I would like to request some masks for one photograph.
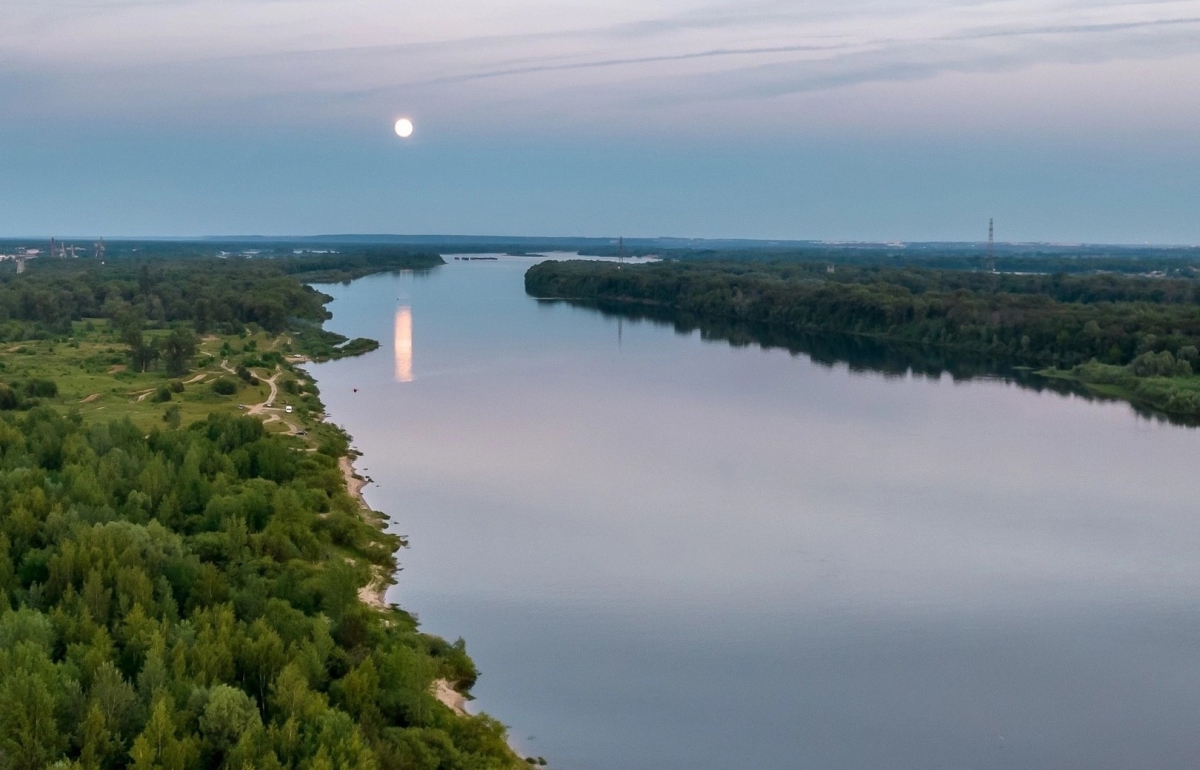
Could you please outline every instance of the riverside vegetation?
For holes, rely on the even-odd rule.
[[[318,389],[298,365],[307,358],[345,355],[374,347],[370,340],[348,341],[321,328],[326,297],[301,282],[314,274],[344,276],[441,263],[437,256],[394,254],[380,259],[195,259],[36,260],[24,275],[0,270],[0,666],[0,768],[8,769],[370,768],[472,770],[525,766],[506,745],[504,727],[488,717],[456,715],[433,695],[439,681],[466,694],[478,675],[462,644],[421,633],[414,616],[366,599],[389,582],[400,541],[349,493],[339,461],[350,453],[347,436],[323,421]]]
[[[1048,377],[1079,382],[1098,392],[1192,420],[1200,417],[1200,309],[1200,283],[1192,277],[1167,278],[1109,274],[1013,274],[909,266],[843,265],[835,267],[822,262],[745,262],[667,261],[642,265],[547,261],[526,272],[525,287],[531,296],[665,308],[685,319],[746,322],[813,335],[841,334],[865,337],[891,344],[947,351],[993,362],[994,367],[1029,367]]]

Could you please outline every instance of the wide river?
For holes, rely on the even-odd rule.
[[[621,320],[584,308],[538,302],[523,291],[523,272],[536,260],[455,261],[424,275],[382,275],[321,289],[334,296],[332,330],[381,340],[379,352],[312,367],[332,418],[354,436],[371,506],[391,516],[393,530],[411,538],[389,598],[418,614],[427,632],[463,638],[482,672],[474,706],[504,721],[520,749],[564,770],[727,770],[734,767],[929,770],[975,768],[1195,768],[1200,757],[1200,432],[1141,418],[1128,406],[1027,389],[998,380],[882,376],[754,345],[737,347],[646,321]]]

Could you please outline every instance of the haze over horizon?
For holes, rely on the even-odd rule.
[[[52,232],[190,237],[213,233],[525,233],[552,236],[670,233],[686,237],[888,241],[980,241],[995,216],[998,241],[1200,244],[1200,136],[1200,34],[1200,2],[875,0],[731,3],[667,0],[649,3],[543,0],[502,8],[475,0],[405,8],[384,0],[178,0],[43,0],[0,5],[0,237]],[[391,125],[402,114],[417,124],[412,140],[397,140]]]

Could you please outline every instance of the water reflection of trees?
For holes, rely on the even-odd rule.
[[[1099,394],[1074,381],[1045,377],[1025,367],[1014,367],[1011,362],[994,357],[945,349],[882,341],[871,337],[843,334],[813,334],[780,327],[726,319],[704,318],[660,306],[598,300],[538,300],[548,304],[560,303],[593,310],[609,318],[669,327],[682,336],[698,332],[703,340],[741,347],[756,345],[765,349],[785,349],[793,356],[804,355],[816,364],[830,368],[844,364],[850,372],[882,374],[885,378],[918,377],[937,379],[947,375],[955,381],[982,379],[1003,380],[1037,392],[1049,391],[1065,395],[1074,395],[1093,401],[1116,401],[1120,399]],[[1162,413],[1134,404],[1129,405],[1138,415],[1147,419],[1192,427],[1200,425],[1200,421]]]

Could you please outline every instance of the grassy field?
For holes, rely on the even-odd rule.
[[[293,365],[305,359],[293,353],[288,335],[273,336],[261,331],[238,336],[209,334],[200,338],[188,372],[178,377],[167,377],[161,365],[144,372],[134,370],[127,348],[103,318],[75,322],[70,338],[25,341],[0,348],[0,382],[16,385],[34,379],[53,380],[59,390],[56,396],[39,400],[66,413],[78,412],[86,423],[127,418],[146,430],[167,424],[173,411],[182,425],[205,419],[210,412],[253,413],[264,420],[269,431],[292,434],[312,445],[324,436],[320,401],[311,379]],[[235,393],[219,395],[212,386],[218,379],[235,385]],[[266,406],[272,392],[268,380],[274,376],[278,391],[272,405]],[[254,378],[250,383],[236,373],[243,365]],[[146,337],[167,336],[167,330],[148,330]]]

